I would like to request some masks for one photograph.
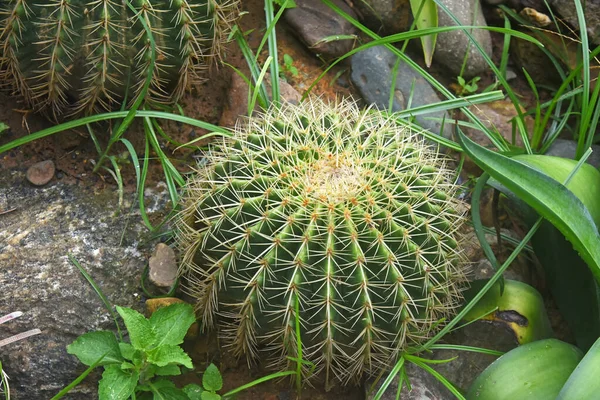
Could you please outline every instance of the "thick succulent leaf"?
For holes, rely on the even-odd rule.
[[[546,283],[557,305],[574,336],[577,346],[584,351],[590,348],[600,335],[600,304],[597,294],[598,288],[591,271],[570,243],[565,239],[564,235],[548,222],[544,221],[532,239],[531,243],[545,272]],[[597,200],[600,196],[600,173],[585,163],[574,175],[567,186],[585,205],[598,226],[600,218],[600,204]],[[577,163],[573,160],[548,156],[532,155],[521,155],[513,157],[546,174],[560,182],[564,182]],[[506,195],[510,202],[509,208],[518,214],[530,227],[538,217],[537,213],[503,185],[492,179],[488,183]]]
[[[553,224],[572,244],[575,249],[587,264],[597,281],[600,281],[600,242],[597,228],[590,213],[581,201],[564,185],[522,162],[514,160],[479,146],[459,131],[459,142],[467,154],[472,158],[475,163],[526,203],[532,207],[543,217]]]
[[[492,287],[464,318],[467,322],[485,315],[482,319],[496,322],[505,325],[514,332],[519,345],[552,337],[553,333],[544,305],[542,297],[536,289],[522,282],[511,280],[505,280],[503,292],[501,294],[500,283]],[[473,282],[465,295],[466,302],[482,288],[486,281],[482,280]]]
[[[585,355],[583,359],[578,365],[569,378],[558,395],[557,400],[572,400],[591,399],[597,397],[600,392],[600,381],[598,378],[600,375],[600,339],[598,339]]]
[[[466,400],[525,400],[529,399],[544,400],[554,400],[565,383],[583,356],[580,350],[573,345],[554,339],[546,339],[527,344],[514,349],[502,356],[485,369],[474,381],[466,395]]]

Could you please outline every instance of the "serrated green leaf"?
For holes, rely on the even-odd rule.
[[[139,376],[137,372],[127,372],[120,369],[120,366],[116,365],[108,365],[102,375],[102,379],[99,381],[98,392],[99,399],[104,400],[126,400],[133,394],[138,382]]]
[[[145,318],[142,314],[132,309],[117,306],[116,308],[123,319],[128,330],[131,343],[135,349],[141,350],[145,350],[151,347],[156,342],[156,335],[149,320]]]
[[[567,238],[589,267],[597,282],[600,282],[600,242],[597,228],[590,213],[581,201],[564,185],[524,163],[509,158],[478,145],[468,138],[459,130],[458,135],[459,141],[464,150],[476,164],[530,206],[551,223]]]
[[[67,346],[67,352],[74,355],[85,365],[90,366],[104,355],[103,359],[98,365],[120,364],[124,360],[122,356],[114,333],[109,331],[97,331],[84,334],[78,337],[74,342]]]
[[[155,374],[158,376],[174,376],[179,375],[181,374],[181,370],[179,366],[178,365],[170,364],[172,365],[161,366],[163,367],[156,366],[155,369]]]
[[[158,340],[155,344],[158,348],[163,345],[178,345],[182,343],[189,328],[195,321],[194,309],[191,305],[184,303],[176,303],[160,309],[154,312],[150,318],[150,322]]]
[[[206,390],[215,392],[221,390],[223,384],[222,377],[218,369],[215,365],[211,363],[207,368],[203,375],[202,380],[203,385]]]
[[[416,23],[417,29],[421,29],[434,28],[438,27],[438,17],[437,6],[434,0],[410,0],[411,10]],[[429,68],[431,65],[436,42],[437,34],[423,35],[420,37],[423,50],[425,63]]]
[[[188,397],[183,390],[177,388],[174,383],[170,381],[165,379],[160,379],[150,385],[153,395],[153,400],[189,400]]]
[[[190,358],[184,351],[181,347],[172,345],[165,345],[152,350],[147,353],[147,361],[153,364],[160,366],[165,366],[169,364],[181,364],[191,369],[193,368],[192,362]]]
[[[196,384],[187,384],[183,389],[183,390],[187,395],[189,399],[190,400],[201,400],[201,395],[204,390],[202,387]]]
[[[205,391],[201,393],[201,400],[221,400],[221,396],[218,394],[207,391]]]
[[[119,347],[121,354],[125,359],[129,360],[133,360],[135,355],[136,349],[129,343],[119,342]]]

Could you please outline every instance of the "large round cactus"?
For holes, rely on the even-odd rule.
[[[65,114],[110,109],[121,104],[125,98],[135,99],[144,86],[148,75],[152,79],[148,99],[171,104],[178,99],[191,82],[201,80],[213,57],[219,55],[221,43],[225,40],[226,30],[235,14],[237,0],[3,0],[0,5],[0,83],[10,86],[25,97],[30,106],[50,112],[55,118]],[[152,49],[155,49],[155,66],[151,69]]]
[[[190,180],[176,228],[182,259],[181,274],[186,277],[189,293],[195,297],[203,328],[216,327],[236,353],[256,357],[261,349],[271,353],[275,362],[285,364],[299,353],[296,332],[298,322],[304,357],[323,371],[329,384],[336,379],[343,382],[389,366],[401,351],[426,339],[457,306],[465,276],[456,233],[463,219],[464,206],[454,197],[457,187],[443,157],[424,143],[415,130],[376,110],[360,111],[356,105],[345,100],[332,106],[316,98],[297,106],[288,105],[270,110],[237,127],[233,137],[214,147],[194,178]]]

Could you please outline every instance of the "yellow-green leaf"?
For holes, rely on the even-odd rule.
[[[411,9],[414,17],[417,29],[435,28],[438,27],[438,17],[437,6],[434,0],[410,0]],[[425,62],[428,68],[431,64],[436,42],[437,34],[433,34],[421,36],[421,40]]]

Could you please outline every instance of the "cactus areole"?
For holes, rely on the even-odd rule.
[[[290,368],[288,357],[299,356],[296,328],[299,323],[303,359],[315,363],[317,371],[329,384],[359,379],[364,373],[376,373],[389,366],[403,350],[428,338],[444,317],[450,316],[458,304],[465,273],[456,235],[463,218],[463,207],[454,197],[457,188],[452,181],[453,174],[445,165],[445,158],[426,145],[413,129],[397,123],[396,118],[372,109],[362,111],[348,100],[331,105],[315,98],[300,104],[274,108],[237,126],[234,137],[214,146],[195,178],[190,180],[184,199],[185,206],[177,222],[178,241],[183,256],[181,274],[187,278],[187,289],[196,299],[203,328],[216,328],[236,354],[256,358],[264,350],[278,368]]]
[[[151,79],[145,100],[163,103],[175,103],[191,83],[204,80],[205,71],[215,57],[219,57],[221,45],[226,38],[231,21],[236,16],[237,0],[95,0],[2,0],[0,4],[0,84],[11,88],[22,95],[30,106],[58,118],[66,114],[90,113],[99,110],[109,110],[119,106],[125,100],[134,101]]]

